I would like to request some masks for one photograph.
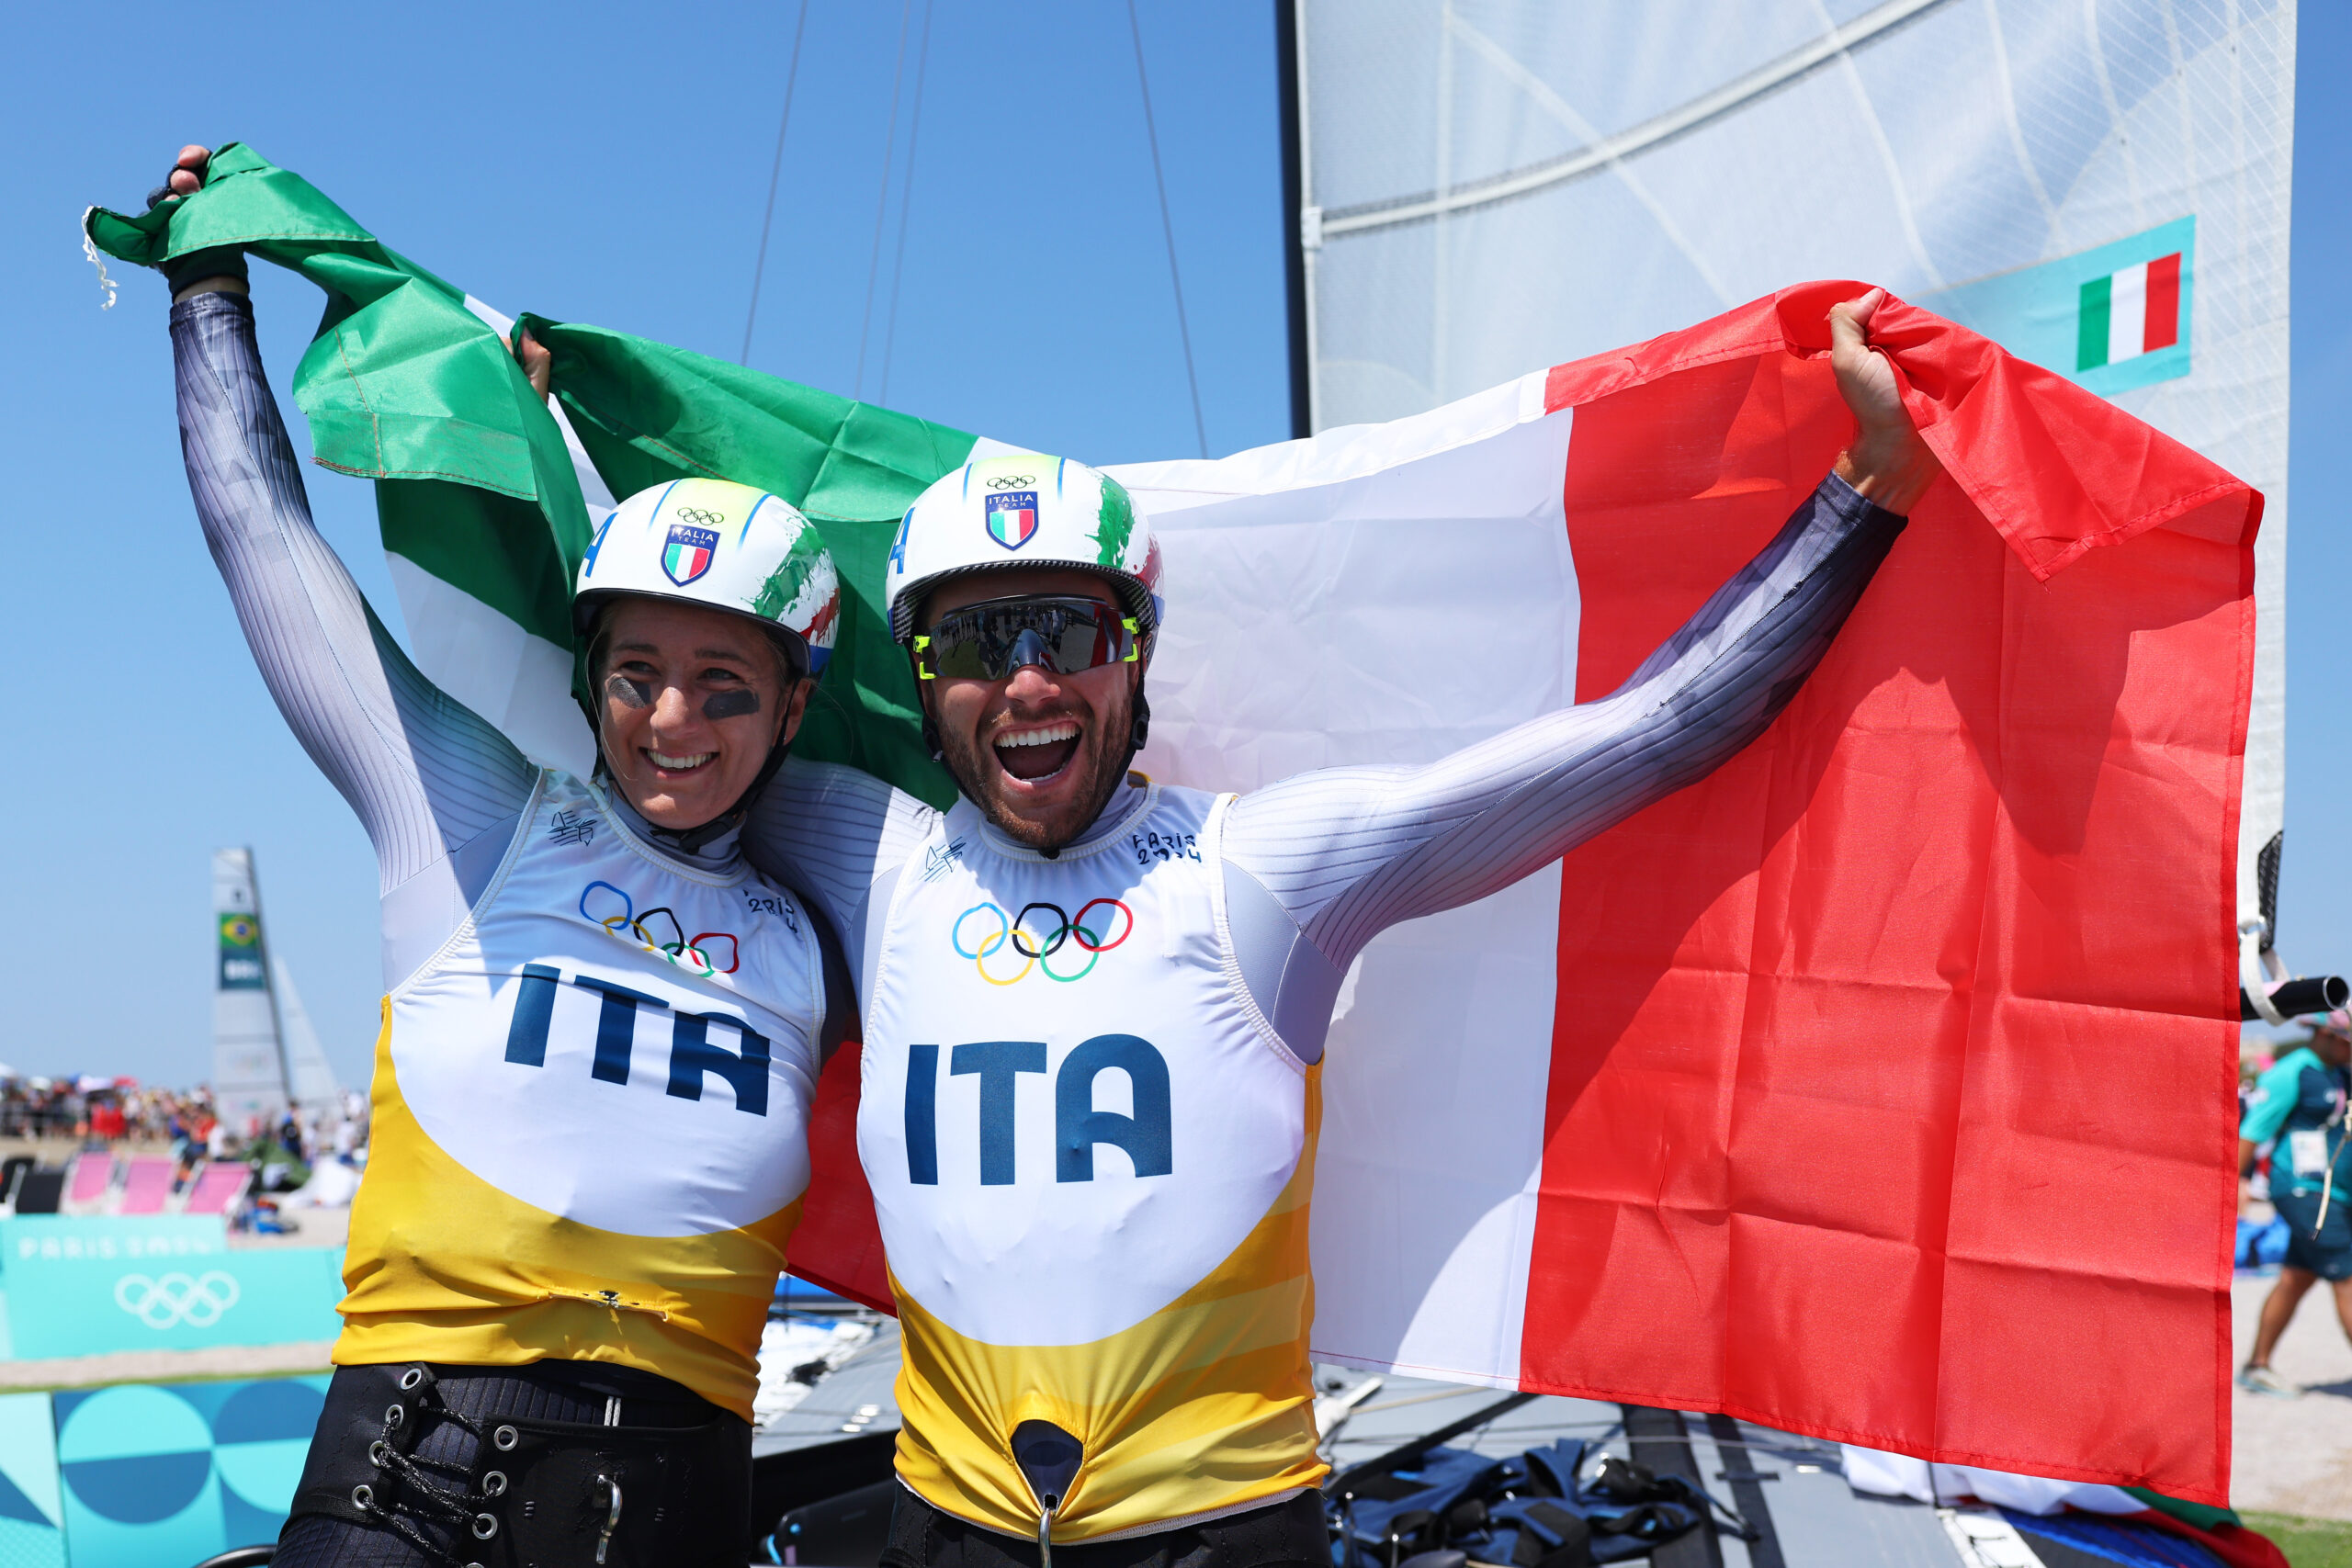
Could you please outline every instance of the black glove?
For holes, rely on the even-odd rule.
[[[160,267],[170,293],[175,297],[188,285],[210,277],[227,276],[247,282],[250,274],[243,251],[235,245],[207,248],[168,259]],[[165,201],[180,199],[167,184],[155,187],[149,195],[147,206],[150,211]]]

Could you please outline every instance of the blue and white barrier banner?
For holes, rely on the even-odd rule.
[[[341,1252],[328,1248],[296,1247],[182,1252],[144,1238],[137,1255],[128,1250],[131,1237],[115,1237],[113,1246],[85,1244],[80,1256],[50,1255],[47,1246],[11,1248],[6,1277],[11,1349],[19,1360],[85,1356],[137,1349],[181,1349],[330,1339],[339,1331]]]
[[[61,1517],[72,1568],[175,1568],[232,1548],[273,1542],[287,1516],[328,1379],[314,1378],[165,1385],[131,1385],[28,1397],[54,1404],[55,1462],[50,1469],[51,1517]]]
[[[14,1568],[67,1568],[59,1468],[55,1453],[50,1393],[0,1393],[0,1562]]]

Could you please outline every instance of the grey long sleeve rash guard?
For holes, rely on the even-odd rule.
[[[377,854],[383,914],[385,985],[389,990],[431,955],[462,925],[504,857],[538,771],[500,731],[424,678],[371,612],[352,576],[314,526],[293,446],[265,378],[248,299],[218,291],[188,298],[171,309],[179,421],[186,467],[203,531],[266,684],[299,740],[360,818]],[[731,833],[682,862],[708,871],[732,861],[737,852]],[[644,839],[659,836],[616,795],[610,805]]]
[[[1543,716],[1428,765],[1313,770],[1238,796],[1225,819],[1223,876],[1238,965],[1258,1006],[1301,1060],[1319,1059],[1332,1004],[1349,964],[1379,931],[1491,895],[1713,769],[1761,734],[1818,662],[1905,524],[1828,476],[1769,544],[1610,696]],[[929,807],[844,766],[790,761],[754,809],[743,837],[752,862],[825,904],[868,1003],[875,936],[899,869],[936,820]],[[1123,787],[1081,842],[1118,832],[1146,792]]]

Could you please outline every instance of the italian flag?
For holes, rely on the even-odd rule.
[[[1387,932],[1347,976],[1328,1047],[1315,1226],[1318,1357],[1474,1382],[1712,1412],[1938,1461],[2225,1504],[2237,976],[2233,864],[2253,634],[2251,546],[2261,498],[2226,472],[2073,384],[1918,309],[1889,300],[1872,325],[1946,470],[1819,668],[1761,739],[1694,784],[1487,901]],[[1154,663],[1151,773],[1204,788],[1245,789],[1317,765],[1419,763],[1618,684],[1773,534],[1826,471],[1852,429],[1827,367],[1826,310],[1862,284],[1804,284],[1628,349],[1547,368],[1428,413],[1231,455],[1115,468],[1164,536],[1171,608]],[[489,310],[387,248],[309,186],[239,147],[216,154],[207,189],[155,215],[92,215],[96,243],[132,262],[234,242],[316,279],[329,309],[293,380],[323,465],[374,479],[420,664],[541,757],[584,765],[563,601],[595,508],[681,474],[711,474],[770,488],[814,517],[843,569],[843,634],[802,752],[850,761],[936,804],[953,795],[918,739],[911,680],[879,616],[883,561],[899,515],[926,482],[999,444],[606,329],[523,317],[556,354],[557,412],[531,396]],[[857,1066],[844,1050],[821,1085],[797,1271],[867,1300],[889,1300],[851,1129]]]
[[[2080,287],[2076,372],[2118,364],[2176,344],[2179,340],[2182,254],[2177,252],[2084,282]]]

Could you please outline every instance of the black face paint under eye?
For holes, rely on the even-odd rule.
[[[650,684],[616,672],[608,677],[605,689],[609,697],[632,709],[643,709],[652,705],[652,691]]]
[[[755,714],[761,711],[760,696],[756,691],[743,689],[718,693],[707,699],[702,710],[705,719],[717,720]]]

